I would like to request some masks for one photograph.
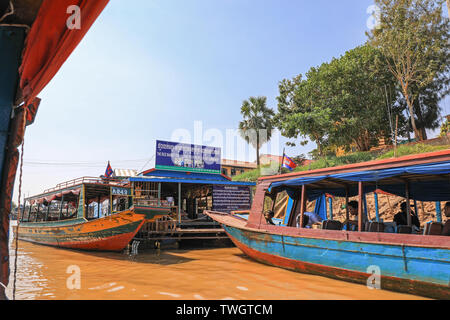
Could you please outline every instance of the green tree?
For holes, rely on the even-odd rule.
[[[444,137],[447,136],[448,133],[450,133],[450,123],[448,117],[445,122],[442,124],[440,132],[440,137]]]
[[[259,151],[262,146],[270,140],[272,136],[274,111],[266,106],[267,98],[265,97],[250,97],[249,99],[244,101],[241,108],[241,115],[243,116],[243,120],[239,124],[239,132],[246,142],[253,146],[256,150],[257,162],[257,166],[260,167],[260,162]]]
[[[380,19],[378,27],[368,34],[371,42],[374,46],[378,47],[386,58],[388,68],[397,80],[405,103],[409,111],[411,124],[416,139],[421,140],[426,139],[425,129],[435,126],[434,119],[439,117],[439,108],[436,100],[442,97],[429,95],[430,90],[435,90],[448,84],[449,60],[449,20],[442,15],[444,0],[375,0],[375,4],[380,8]],[[429,103],[423,106],[424,99]],[[421,112],[426,108],[427,112]]]
[[[348,149],[351,144],[355,145],[359,151],[366,151],[378,143],[378,137],[389,137],[391,131],[388,108],[396,114],[401,114],[399,107],[394,104],[397,98],[396,93],[386,96],[384,87],[395,87],[395,80],[386,68],[382,68],[374,61],[382,61],[381,53],[375,48],[367,44],[348,51],[344,56],[323,64],[317,68],[311,68],[306,75],[307,79],[303,80],[301,75],[291,80],[283,80],[279,86],[280,94],[278,98],[278,113],[276,117],[277,125],[284,136],[291,138],[304,137],[309,138],[318,145],[317,156],[323,156],[336,146]],[[401,124],[405,121],[400,116]]]

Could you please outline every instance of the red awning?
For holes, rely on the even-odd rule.
[[[83,0],[47,0],[42,3],[37,17],[27,37],[20,70],[20,87],[22,91],[22,98],[27,105],[39,94],[55,75],[79,43],[108,3],[110,0],[97,0],[93,1]],[[67,23],[73,12],[67,13],[68,7],[76,4],[80,8],[81,18],[80,29],[68,29]]]
[[[31,205],[32,204],[39,203],[37,204],[49,203],[53,201],[54,200],[61,200],[63,195],[64,196],[65,196],[69,194],[76,196],[80,195],[81,188],[78,188],[78,189],[62,191],[51,195],[44,196],[30,200]]]

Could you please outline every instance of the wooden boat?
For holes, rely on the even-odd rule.
[[[150,206],[142,206],[134,203],[133,191],[128,184],[110,179],[88,178],[81,178],[61,184],[54,188],[47,190],[42,194],[26,199],[20,224],[15,232],[21,240],[47,245],[65,248],[101,251],[122,251],[145,223],[154,221],[171,213],[169,208]],[[108,202],[108,205],[101,210],[99,203]],[[106,212],[106,216],[102,216],[101,211]]]
[[[363,206],[365,194],[379,190],[404,197],[407,201],[414,199],[421,201],[450,201],[450,149],[446,151],[379,161],[375,161],[332,168],[261,178],[258,182],[252,208],[248,217],[211,211],[205,212],[213,219],[223,225],[224,229],[235,245],[251,258],[263,263],[296,271],[364,284],[375,287],[378,279],[379,288],[436,298],[450,299],[450,237],[440,235],[442,224],[435,222],[427,224],[424,233],[412,234],[411,219],[408,215],[408,226],[397,226],[397,233],[382,232],[386,224],[380,220],[363,223]],[[311,229],[294,227],[298,215],[302,226],[307,200],[312,201],[325,193],[340,197],[345,197],[348,209],[349,197],[358,196],[359,203],[357,231],[344,231],[339,227],[340,222],[329,220],[323,222],[320,229]],[[271,225],[265,220],[264,213],[268,199],[274,200],[278,193],[285,191],[290,196],[283,225]],[[349,212],[347,208],[346,214],[348,220]]]

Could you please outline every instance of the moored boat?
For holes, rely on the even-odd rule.
[[[380,288],[435,298],[450,299],[450,237],[441,235],[443,226],[440,220],[425,224],[424,230],[414,231],[411,215],[407,215],[407,225],[399,225],[381,220],[377,214],[377,220],[371,221],[364,217],[365,194],[380,191],[404,197],[407,203],[411,200],[428,201],[450,201],[450,150],[440,152],[344,166],[263,178],[259,179],[251,211],[249,217],[208,211],[208,215],[222,225],[234,244],[250,257],[260,262],[292,270],[364,284],[374,287],[378,284]],[[325,194],[346,199],[346,223],[328,217],[318,229],[300,228],[304,224],[307,201],[317,200]],[[288,195],[288,203],[285,209],[285,214],[280,225],[272,225],[265,215],[268,203],[274,207],[277,195],[283,192]],[[353,232],[349,225],[349,197],[358,197],[358,218]]]
[[[143,206],[135,203],[133,191],[128,183],[111,179],[93,178],[81,178],[61,184],[38,195],[25,199],[24,211],[21,215],[20,223],[15,231],[17,236],[21,240],[47,245],[65,248],[101,251],[122,251],[146,222],[152,222],[171,213],[169,208],[153,206]]]

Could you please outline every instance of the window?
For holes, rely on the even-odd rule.
[[[235,176],[236,174],[236,169],[232,168],[231,171],[231,176]]]
[[[228,170],[226,168],[222,168],[222,174],[229,176],[228,175]]]

